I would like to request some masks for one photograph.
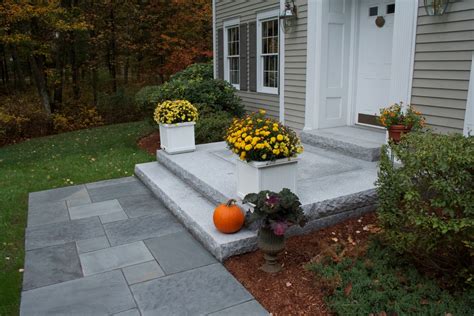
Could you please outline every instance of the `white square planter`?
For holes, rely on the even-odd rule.
[[[293,158],[289,159],[287,158],[274,161],[256,162],[257,161],[246,162],[237,158],[236,168],[237,180],[237,194],[240,198],[244,198],[249,193],[257,193],[263,190],[269,190],[275,192],[280,192],[283,188],[287,188],[296,194],[297,166],[298,158]]]
[[[190,152],[195,150],[195,136],[194,132],[195,122],[184,122],[186,123],[168,124],[159,124],[160,134],[160,147],[165,151],[170,154],[174,154],[186,152]]]

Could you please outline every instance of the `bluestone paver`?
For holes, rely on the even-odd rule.
[[[169,212],[163,204],[162,202],[155,198],[150,194],[144,194],[127,196],[120,198],[118,198],[119,202],[124,210],[130,218],[151,215],[167,213]]]
[[[224,308],[251,300],[252,297],[239,282],[238,283],[220,263],[214,264],[137,284],[130,286],[142,315],[200,315],[209,313],[220,310]]]
[[[114,199],[125,196],[130,195],[146,194],[149,193],[148,189],[137,179],[133,178],[133,181],[121,182],[116,183],[112,182],[108,185],[106,185],[95,187],[88,187],[88,191],[91,198],[93,202],[97,202]]]
[[[102,226],[98,217],[88,218],[52,224],[30,227],[27,228],[26,233],[26,250],[30,250],[55,245],[62,244],[75,241],[97,237],[104,236],[104,231]]]
[[[53,284],[83,277],[82,271],[74,242],[64,244],[42,248],[29,251],[26,252],[25,268],[23,282],[23,289],[28,290]]]
[[[60,188],[43,191],[35,192],[29,194],[29,204],[34,205],[40,203],[46,203],[62,201],[69,200],[73,200],[88,199],[89,197],[88,193],[84,185],[77,185],[75,186],[71,186]]]
[[[99,216],[101,222],[104,224],[112,222],[124,220],[129,218],[128,217],[127,215],[123,210],[121,211],[115,212]]]
[[[172,215],[168,214],[164,214],[149,216],[134,218],[123,221],[108,223],[103,225],[109,240],[112,246],[118,245],[165,235],[167,234],[176,232],[183,229],[183,228]]]
[[[142,241],[132,243],[85,253],[79,255],[84,274],[85,276],[108,271],[153,260],[153,256]]]
[[[137,178],[133,176],[129,176],[131,177],[125,177],[114,179],[104,180],[96,182],[90,183],[85,184],[86,188],[89,189],[94,189],[112,185],[128,183],[129,182],[136,182]]]
[[[69,215],[65,200],[57,202],[43,203],[38,203],[33,206],[29,208],[28,217],[28,227],[37,226],[47,224],[57,223],[67,221],[69,221]]]
[[[134,177],[128,177],[30,194],[28,224],[25,235],[26,256],[20,315],[110,315],[133,316],[148,315],[203,315],[229,308],[229,314],[235,310],[252,311],[247,305],[253,298],[233,277],[230,273],[195,240],[160,201]]]
[[[115,314],[112,316],[140,316],[140,311],[139,313],[138,309],[133,309],[126,311]]]
[[[167,274],[171,274],[211,264],[217,262],[215,258],[196,241],[190,234],[185,231],[181,231],[176,233],[170,234],[156,238],[153,238],[145,241],[145,243],[162,268]]]
[[[209,314],[209,316],[244,316],[242,315],[249,316],[268,316],[269,314],[257,301],[253,300],[240,304],[224,309],[220,311]]]
[[[108,315],[136,308],[136,305],[121,271],[117,270],[110,272],[56,284],[28,291],[22,293],[21,310],[21,315]]]
[[[84,253],[98,250],[110,247],[108,240],[105,236],[93,238],[88,239],[80,240],[76,242],[77,248],[79,253]]]
[[[71,207],[69,209],[70,216],[72,220],[77,219],[91,217],[96,216],[105,215],[118,212],[124,212],[121,206],[117,200],[109,200],[95,203],[87,204]]]
[[[122,269],[128,284],[133,284],[142,282],[161,277],[165,275],[163,271],[155,260],[143,263],[127,267]]]

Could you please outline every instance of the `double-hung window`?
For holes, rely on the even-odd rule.
[[[262,13],[258,15],[257,36],[257,88],[259,92],[278,94],[279,69],[279,26],[278,11]]]
[[[224,79],[228,81],[238,89],[240,88],[240,35],[239,20],[233,20],[231,21],[226,21],[224,24]]]

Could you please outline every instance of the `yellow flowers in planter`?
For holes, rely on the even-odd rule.
[[[265,111],[261,110],[258,112],[250,114],[241,119],[235,119],[227,132],[226,138],[226,142],[229,148],[240,157],[241,160],[250,161],[272,161],[277,159],[295,157],[304,150],[299,139],[294,131],[275,120],[265,117]]]
[[[198,118],[198,112],[196,108],[189,101],[185,100],[167,100],[157,105],[157,106],[154,112],[154,119],[157,123],[162,124],[174,124],[188,122],[195,122]]]

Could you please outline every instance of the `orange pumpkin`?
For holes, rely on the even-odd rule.
[[[221,204],[217,206],[214,212],[213,217],[214,224],[220,232],[229,234],[234,233],[240,230],[244,223],[244,215],[240,207],[235,204],[236,201],[234,199],[230,199],[226,204]]]

